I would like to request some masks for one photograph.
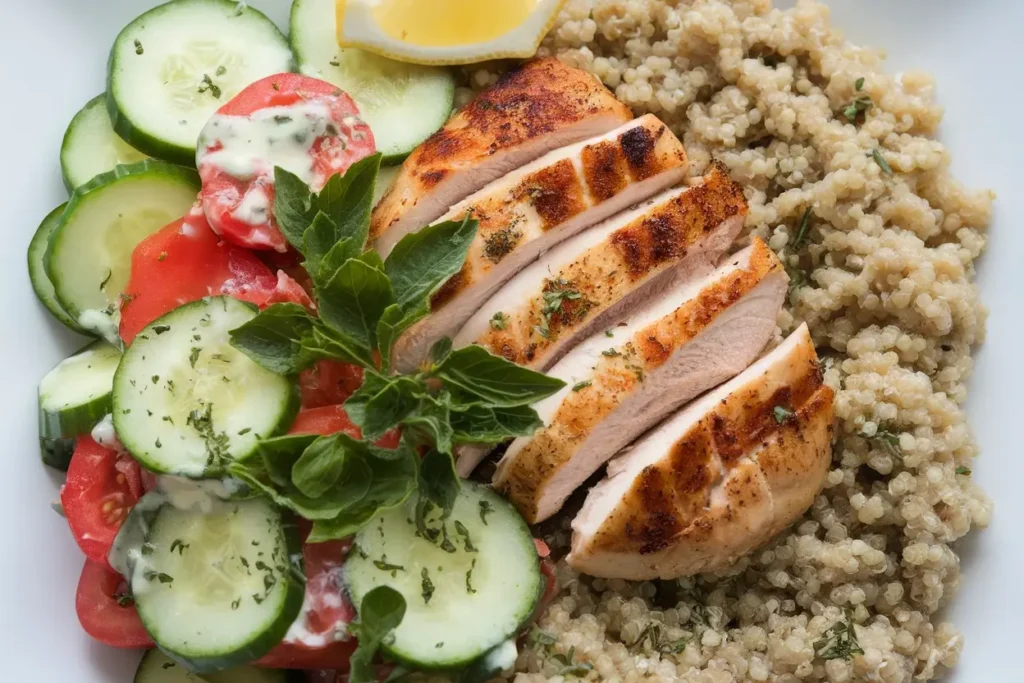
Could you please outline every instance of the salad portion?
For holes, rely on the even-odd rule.
[[[28,248],[29,273],[38,298],[60,323],[95,339],[49,372],[39,386],[40,444],[44,464],[68,471],[57,508],[85,557],[75,607],[85,632],[111,647],[148,648],[135,677],[139,683],[293,681],[300,670],[365,682],[430,669],[464,681],[483,680],[515,662],[516,641],[552,584],[545,549],[512,506],[488,488],[457,478],[452,455],[459,446],[486,446],[533,433],[541,424],[531,405],[565,385],[473,346],[454,351],[448,338],[434,343],[426,361],[409,373],[394,372],[394,341],[430,312],[430,299],[462,268],[478,227],[471,217],[434,223],[404,237],[384,259],[368,246],[371,211],[381,193],[378,177],[443,124],[451,110],[455,80],[445,69],[402,64],[350,48],[327,54],[324,2],[297,0],[290,43],[261,12],[228,0],[174,0],[138,17],[120,32],[111,51],[107,94],[89,102],[70,124],[60,156],[71,198],[45,218]],[[331,80],[291,72],[294,51],[302,70]]]

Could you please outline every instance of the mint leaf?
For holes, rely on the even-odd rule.
[[[319,209],[331,218],[336,227],[335,241],[349,239],[357,253],[363,251],[368,235],[370,215],[373,207],[373,196],[382,156],[379,152],[360,160],[350,166],[343,175],[336,175],[329,179],[320,193],[317,201]]]
[[[510,438],[531,435],[544,424],[534,409],[528,406],[498,407],[474,404],[453,407],[450,422],[453,433],[453,440],[457,443],[496,444]]]
[[[473,345],[455,351],[437,367],[435,374],[447,384],[457,387],[466,393],[498,407],[510,407],[530,404],[553,394],[565,386],[565,382],[519,366],[504,359],[493,355],[481,347]]]
[[[320,437],[308,446],[294,464],[291,475],[295,488],[303,494],[312,498],[320,498],[330,491],[333,499],[354,503],[362,499],[371,485],[372,471],[367,463],[363,445],[342,432],[333,435]]]
[[[401,624],[406,612],[406,602],[403,596],[396,590],[387,586],[378,586],[367,593],[362,600],[358,610],[358,621],[350,624],[349,628],[356,635],[358,644],[350,660],[350,670],[348,678],[350,683],[372,683],[377,680],[373,661],[382,642]]]
[[[282,233],[291,245],[300,251],[304,249],[304,234],[317,211],[313,206],[313,195],[307,185],[299,177],[280,167],[274,167],[275,188],[274,205],[273,209],[275,220]]]
[[[258,459],[250,459],[243,463],[235,462],[230,463],[227,468],[228,473],[246,484],[254,490],[263,494],[278,506],[288,509],[311,521],[334,519],[346,509],[351,507],[352,501],[341,502],[328,498],[309,498],[291,486],[279,487],[271,485],[263,463]]]
[[[257,449],[263,460],[268,477],[273,483],[283,487],[290,486],[292,469],[303,453],[319,436],[315,434],[294,434],[264,439],[258,442]]]
[[[367,349],[375,348],[377,324],[386,308],[395,302],[390,282],[384,271],[376,268],[372,264],[373,256],[370,264],[361,259],[350,259],[343,264],[323,287],[318,289],[319,312],[322,320],[333,329],[345,333]]]
[[[343,239],[334,244],[319,262],[317,272],[311,276],[318,285],[326,284],[330,279],[342,266],[348,259],[360,257],[361,253],[352,239]]]
[[[450,453],[443,453],[436,449],[431,449],[424,457],[421,462],[418,482],[421,499],[425,499],[443,510],[445,518],[451,512],[460,488],[460,480],[455,471],[453,458]]]
[[[308,364],[318,359],[332,359],[362,366],[367,369],[375,368],[370,350],[344,333],[328,328],[320,323],[312,328],[312,333],[302,339],[301,346],[303,358],[309,359]]]
[[[371,369],[364,372],[363,382],[360,386],[344,403],[344,409],[350,420],[356,425],[361,427],[365,422],[366,404],[386,387],[393,380]]]
[[[302,242],[303,246],[302,250],[306,258],[305,267],[310,276],[319,276],[322,261],[335,246],[337,242],[336,235],[337,229],[332,219],[325,212],[317,212],[303,234]]]
[[[301,305],[290,303],[281,303],[269,306],[255,317],[229,333],[232,345],[266,369],[279,374],[294,374],[313,362],[302,352],[303,340],[309,335],[317,322]]]
[[[468,249],[476,234],[478,222],[467,217],[461,222],[448,221],[431,225],[404,237],[394,248],[385,261],[385,269],[391,281],[397,303],[405,310],[418,305],[436,291],[463,267]]]
[[[392,348],[395,342],[402,333],[429,313],[429,307],[424,299],[420,306],[405,310],[398,304],[393,304],[385,309],[377,326],[377,335],[378,347],[381,359],[381,371],[390,372]]]
[[[422,384],[409,377],[400,376],[391,379],[380,391],[366,402],[359,425],[365,440],[374,441],[379,439],[389,430],[395,427],[415,409],[418,403],[415,393],[422,389]]]
[[[442,391],[438,396],[422,395],[415,409],[401,421],[404,428],[403,433],[409,435],[414,442],[424,442],[432,445],[439,451],[443,453],[451,453],[453,442],[453,430],[450,423],[451,415],[451,398],[447,391]]]

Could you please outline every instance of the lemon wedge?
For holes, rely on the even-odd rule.
[[[337,0],[337,21],[338,43],[344,47],[358,47],[399,61],[437,65],[464,64],[499,58],[526,58],[534,55],[543,36],[551,28],[560,9],[567,0]]]

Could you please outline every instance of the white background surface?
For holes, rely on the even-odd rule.
[[[46,212],[67,199],[59,175],[58,154],[64,127],[78,108],[103,89],[106,54],[118,30],[156,0],[0,0],[0,59],[4,73],[0,112],[0,183],[7,248],[1,253],[5,329],[0,341],[5,368],[0,391],[5,444],[0,459],[0,651],[4,656],[0,680],[73,683],[128,683],[138,657],[92,643],[80,629],[74,611],[74,595],[82,558],[62,521],[47,505],[56,496],[59,479],[39,463],[36,441],[36,386],[50,367],[82,343],[50,318],[33,297],[25,268],[25,249],[35,228]],[[969,408],[984,451],[973,472],[997,503],[993,525],[958,544],[963,556],[964,585],[949,614],[966,635],[966,649],[952,681],[1020,682],[1021,618],[1024,613],[1024,457],[1020,444],[1024,415],[1018,393],[1024,383],[1020,351],[1024,290],[1024,213],[1018,191],[1024,139],[1019,120],[1024,110],[1024,81],[1020,69],[1024,3],[1016,0],[832,0],[834,19],[853,42],[888,47],[891,71],[920,67],[938,75],[940,100],[948,110],[941,134],[952,150],[955,174],[972,186],[993,188],[1000,194],[989,249],[980,266],[983,293],[991,311],[988,340],[978,354]],[[280,22],[286,21],[287,0],[257,0],[252,3]]]

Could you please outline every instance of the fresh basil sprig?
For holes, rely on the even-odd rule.
[[[513,437],[532,434],[542,423],[530,404],[563,388],[564,382],[516,365],[475,346],[454,350],[448,338],[435,343],[424,366],[416,374],[391,375],[391,347],[403,331],[430,312],[429,298],[462,268],[478,224],[473,220],[439,222],[403,238],[384,261],[365,245],[380,154],[355,163],[343,176],[332,177],[318,195],[311,192],[300,179],[280,168],[276,169],[275,217],[285,237],[305,258],[304,266],[313,281],[318,317],[295,303],[274,304],[231,333],[232,344],[266,369],[290,376],[325,358],[356,364],[364,369],[363,385],[345,402],[345,411],[363,435],[288,436],[265,439],[259,444],[259,457],[230,465],[228,471],[277,503],[314,522],[309,541],[320,542],[348,536],[363,527],[382,509],[402,504],[415,490],[420,494],[417,523],[425,525],[428,510],[440,508],[442,521],[453,506],[459,487],[452,452],[460,444],[495,444]],[[402,428],[398,448],[388,449],[372,445],[395,428]]]
[[[407,604],[402,594],[388,586],[378,586],[367,593],[361,601],[358,620],[349,625],[349,630],[357,637],[358,645],[350,660],[350,671],[348,679],[351,683],[369,683],[378,679],[372,662],[377,650],[400,624],[405,615]]]

